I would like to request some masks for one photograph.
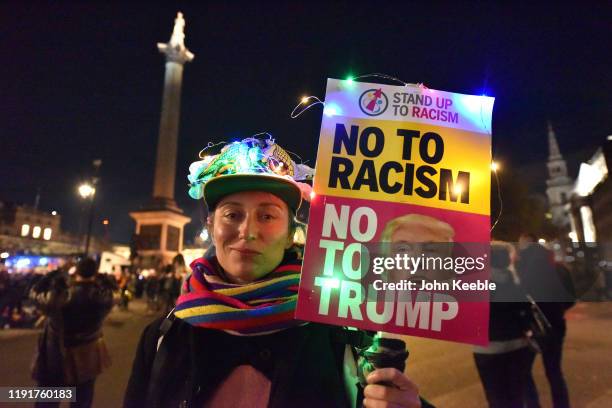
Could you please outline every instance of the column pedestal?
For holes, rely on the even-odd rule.
[[[183,232],[184,226],[192,220],[180,212],[174,211],[167,209],[152,209],[130,212],[130,215],[136,221],[136,233],[138,236],[138,253],[141,258],[141,267],[150,267],[154,268],[158,267],[160,262],[164,265],[170,264],[173,258],[181,252],[183,248]]]

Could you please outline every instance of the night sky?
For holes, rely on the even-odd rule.
[[[102,234],[101,220],[109,217],[111,239],[126,244],[135,226],[127,213],[146,203],[151,196],[165,61],[155,44],[169,40],[177,10],[183,11],[186,21],[186,45],[197,57],[184,70],[176,191],[177,202],[193,220],[186,230],[186,241],[191,241],[199,229],[201,210],[186,194],[187,167],[208,142],[248,136],[265,130],[273,134],[279,144],[314,163],[322,110],[319,105],[294,120],[288,116],[303,94],[324,97],[326,78],[380,72],[440,90],[497,97],[493,113],[493,153],[503,164],[523,174],[532,191],[543,193],[547,152],[546,121],[553,121],[562,152],[567,157],[571,175],[576,176],[578,163],[589,158],[612,131],[612,60],[610,56],[612,9],[609,2],[508,6],[461,2],[422,6],[387,2],[353,3],[244,2],[192,3],[159,6],[148,3],[114,3],[18,2],[0,3],[0,104],[0,199],[32,205],[40,188],[40,209],[60,212],[64,229],[77,233],[85,214],[75,186],[90,173],[92,159],[102,158],[101,180],[97,195],[96,234]]]

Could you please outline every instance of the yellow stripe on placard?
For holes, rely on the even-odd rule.
[[[314,191],[319,194],[341,197],[404,203],[484,215],[490,215],[490,166],[491,160],[490,135],[451,128],[415,123],[360,119],[337,116],[323,120],[317,158],[317,170],[314,182]]]

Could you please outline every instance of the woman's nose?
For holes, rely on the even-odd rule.
[[[247,240],[252,240],[256,238],[258,233],[258,228],[257,223],[255,218],[250,216],[246,216],[240,226],[240,238]]]

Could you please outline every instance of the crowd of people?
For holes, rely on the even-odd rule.
[[[129,268],[125,268],[119,275],[115,276],[119,289],[119,308],[123,310],[128,310],[130,301],[135,298],[137,299],[144,298],[146,301],[146,311],[152,314],[162,312],[166,314],[172,310],[176,300],[180,294],[181,286],[187,274],[187,270],[183,256],[179,254],[173,260],[171,264],[159,268],[159,270],[154,269],[150,269],[143,273],[132,272]]]
[[[31,328],[35,327],[41,316],[40,310],[36,306],[28,297],[28,292],[34,282],[42,276],[31,273],[10,273],[6,270],[0,269],[0,329]]]
[[[117,290],[115,294],[117,307],[123,310],[128,310],[130,300],[135,299],[145,298],[147,303],[147,310],[152,313],[167,313],[173,308],[174,304],[180,293],[181,285],[185,278],[187,271],[183,257],[179,254],[174,258],[173,263],[162,267],[158,270],[152,269],[145,274],[140,271],[124,268],[119,272],[107,276],[116,283]],[[9,272],[6,268],[0,268],[0,329],[15,329],[19,328],[30,329],[39,327],[44,319],[41,309],[29,296],[31,290],[37,282],[49,274],[33,270],[22,270]],[[62,262],[58,269],[69,275],[75,274],[77,258],[70,257]]]
[[[28,325],[23,317],[18,324],[4,322],[7,328],[23,327],[31,328],[35,326],[42,329],[33,360],[32,376],[40,387],[74,386],[79,399],[70,406],[87,407],[92,405],[95,382],[98,375],[110,366],[111,362],[102,331],[103,322],[115,305],[127,310],[129,298],[147,296],[155,300],[154,312],[167,313],[172,309],[180,291],[180,285],[185,273],[184,259],[179,254],[172,264],[163,269],[160,279],[155,274],[145,278],[126,269],[119,274],[98,274],[98,264],[93,258],[82,258],[76,265],[68,262],[57,269],[45,274],[31,273],[2,273],[0,281],[2,310],[26,310],[33,315]],[[59,406],[59,403],[36,403],[41,407]]]

